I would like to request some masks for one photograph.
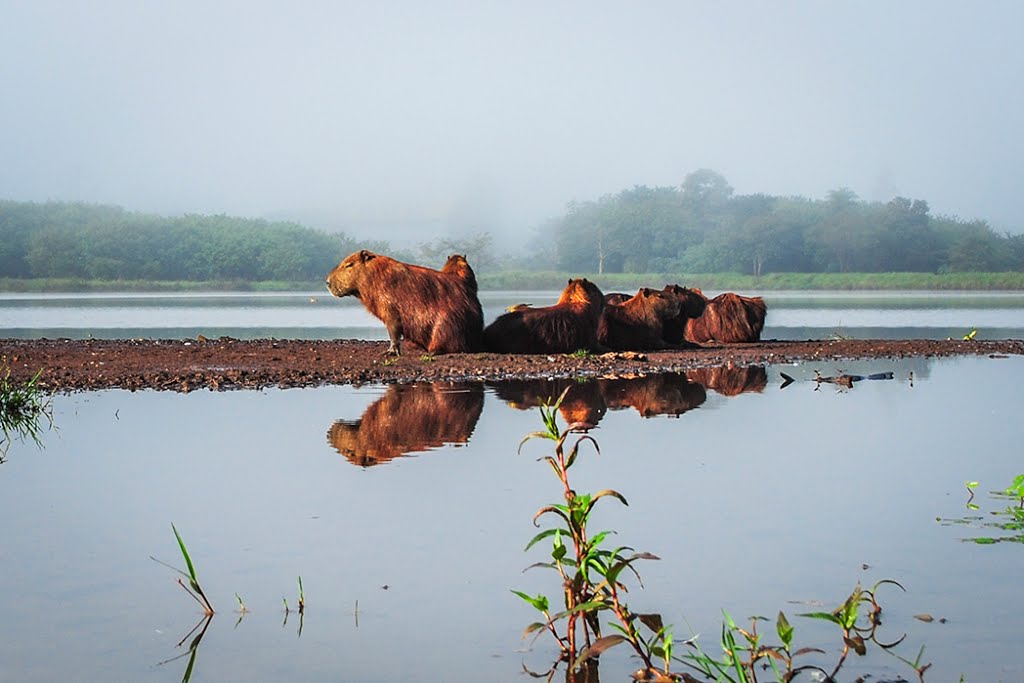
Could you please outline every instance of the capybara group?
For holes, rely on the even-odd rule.
[[[569,280],[556,304],[546,307],[519,307],[496,318],[484,331],[484,345],[487,350],[502,353],[571,353],[581,349],[592,351],[601,351],[605,348],[598,342],[598,327],[604,305],[603,295],[599,288],[588,280],[583,278]]]
[[[767,307],[762,297],[745,297],[727,291],[708,301],[702,316],[689,320],[686,326],[686,338],[694,342],[701,343],[715,341],[723,343],[754,342],[759,340],[765,322]]]
[[[482,347],[483,313],[476,292],[475,276],[463,257],[464,266],[456,262],[448,273],[406,263],[366,250],[361,250],[346,257],[326,278],[327,289],[336,297],[354,296],[360,300],[368,311],[384,323],[390,338],[388,353],[400,354],[402,340],[413,343],[431,354],[479,351]]]

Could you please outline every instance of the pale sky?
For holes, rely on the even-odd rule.
[[[0,198],[19,200],[81,200],[164,214],[223,213],[251,217],[287,218],[369,239],[426,239],[471,231],[516,236],[561,213],[568,202],[590,200],[637,185],[679,185],[688,172],[707,167],[722,173],[738,192],[823,198],[831,189],[847,185],[863,199],[885,201],[896,195],[927,199],[934,213],[986,219],[999,231],[1024,232],[1020,170],[1024,153],[1024,2],[866,1],[505,2],[433,0],[426,2],[0,0]]]

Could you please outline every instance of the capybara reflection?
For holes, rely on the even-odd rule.
[[[634,296],[620,303],[608,303],[607,296],[598,329],[598,339],[600,343],[614,350],[650,350],[667,348],[671,346],[663,340],[664,321],[679,315],[680,303],[674,296],[664,292],[643,287]]]
[[[706,309],[707,299],[700,289],[683,287],[677,284],[668,284],[662,291],[676,298],[680,304],[680,310],[677,315],[665,321],[663,334],[665,341],[672,345],[689,346],[696,345],[696,340],[686,338],[686,327],[691,320],[701,318]]]
[[[479,351],[482,347],[483,314],[475,289],[475,275],[470,286],[460,268],[447,273],[403,262],[364,249],[345,258],[326,278],[327,289],[336,297],[356,296],[368,311],[383,322],[388,331],[390,342],[388,353],[399,354],[402,340],[406,340],[433,354]]]
[[[689,379],[702,385],[707,389],[712,390],[724,396],[734,396],[747,392],[761,392],[767,387],[767,374],[764,366],[754,366],[738,367],[720,366],[722,367],[699,368],[686,371],[686,375]]]
[[[533,409],[546,404],[552,404],[565,392],[564,397],[559,405],[559,411],[565,423],[563,428],[573,425],[583,428],[597,425],[607,410],[600,386],[596,380],[580,380],[573,378],[555,378],[550,380],[540,379],[512,380],[488,383],[488,387],[492,389],[497,397],[505,402],[511,407],[521,410]]]
[[[537,308],[519,307],[496,318],[484,331],[484,345],[487,350],[500,353],[570,353],[582,349],[593,351],[605,350],[598,341],[597,331],[604,303],[603,295],[598,287],[586,279],[571,279],[555,305]]]
[[[702,316],[688,321],[686,329],[686,338],[694,342],[701,343],[713,341],[724,343],[749,342],[758,341],[764,326],[767,307],[762,297],[744,297],[728,291],[709,300]]]
[[[676,373],[665,373],[634,379],[599,379],[601,390],[609,410],[633,408],[643,417],[650,417],[660,415],[678,416],[701,405],[706,399],[706,392],[704,386],[690,381],[685,375]]]
[[[353,464],[365,467],[379,464],[409,453],[427,450],[449,444],[464,444],[469,441],[483,408],[484,400],[483,386],[478,383],[417,383],[390,385],[384,396],[368,407],[359,420],[339,420],[333,423],[327,433],[327,441]]]

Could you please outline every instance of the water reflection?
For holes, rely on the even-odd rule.
[[[766,370],[763,366],[749,366],[747,367],[724,367],[702,368],[687,371],[686,375],[691,381],[703,385],[705,389],[712,390],[724,396],[735,396],[747,392],[762,392],[767,385],[768,378]]]
[[[566,424],[597,425],[609,410],[633,409],[644,418],[659,416],[677,417],[705,403],[708,388],[728,397],[749,391],[761,392],[767,384],[767,374],[763,366],[712,368],[628,378],[575,379],[569,378],[511,380],[487,383],[486,387],[500,400],[517,410],[530,410],[551,402],[565,392],[558,410]],[[467,445],[483,409],[485,389],[482,383],[449,383],[402,383],[389,386],[384,395],[368,407],[359,419],[336,419],[327,431],[327,442],[356,466],[366,467],[381,464],[405,455],[451,445]]]
[[[337,419],[327,432],[327,441],[353,464],[366,467],[383,463],[406,454],[428,450],[446,445],[467,444],[483,409],[484,391],[481,383],[414,383],[390,385],[383,396],[367,408],[359,420]]]

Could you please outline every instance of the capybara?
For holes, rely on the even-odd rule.
[[[686,329],[686,337],[691,341],[700,343],[715,341],[723,343],[752,342],[758,341],[764,326],[767,307],[762,297],[744,297],[728,291],[709,300],[702,316],[688,321]]]
[[[663,337],[669,344],[681,346],[696,346],[696,340],[686,338],[686,327],[689,321],[701,317],[706,308],[707,300],[700,289],[683,287],[677,284],[668,284],[661,290],[673,296],[680,302],[680,310],[677,315],[665,321]]]
[[[484,389],[482,384],[413,383],[391,385],[383,396],[367,408],[359,420],[336,420],[328,430],[327,441],[353,464],[365,467],[379,464],[409,453],[437,448],[447,444],[466,444],[474,430],[484,405]]]
[[[487,350],[500,353],[571,353],[581,349],[592,351],[602,351],[607,350],[598,342],[597,331],[604,305],[603,295],[598,287],[588,280],[582,279],[570,279],[555,305],[536,308],[526,307],[502,314],[484,329],[484,345]]]
[[[478,284],[473,270],[469,264],[465,255],[454,253],[448,257],[447,261],[442,267],[440,272],[450,274],[460,278],[475,296],[478,292]]]
[[[390,342],[387,352],[398,356],[402,339],[406,340],[433,354],[479,351],[482,347],[483,312],[476,293],[459,273],[446,273],[421,266],[406,263],[362,249],[345,258],[326,278],[327,289],[336,297],[351,295],[357,297],[371,314],[382,320],[388,331]]]
[[[598,339],[600,343],[614,350],[650,350],[668,348],[672,346],[663,340],[664,321],[678,316],[680,312],[680,302],[675,296],[665,292],[648,288],[641,288],[635,295],[620,304],[608,303],[607,296],[598,329]]]

